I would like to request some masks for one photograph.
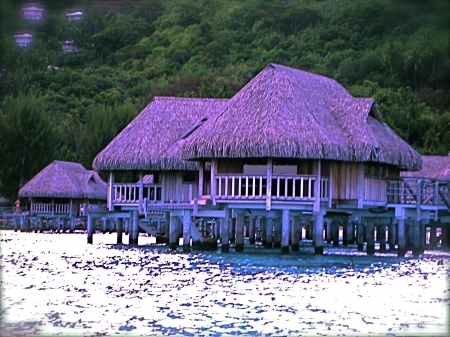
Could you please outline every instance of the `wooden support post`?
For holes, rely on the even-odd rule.
[[[224,254],[225,253],[229,252],[229,230],[230,212],[228,208],[224,208],[225,217],[220,219],[221,223],[220,227],[221,231],[221,250]]]
[[[70,219],[70,233],[73,233],[75,231],[76,227],[76,218],[75,216],[71,216]]]
[[[395,250],[396,234],[396,225],[392,217],[390,220],[388,231],[388,235],[389,249],[391,251]]]
[[[256,216],[251,216],[249,220],[250,220],[249,229],[249,244],[255,244],[256,240],[255,234],[256,222]]]
[[[110,171],[109,174],[108,185],[107,202],[107,206],[109,211],[113,211],[114,209],[114,201],[115,203],[114,197],[115,199],[114,192],[114,175],[113,171]]]
[[[386,224],[384,223],[380,223],[377,230],[380,244],[380,252],[385,252],[386,250],[386,242],[387,244],[386,237]]]
[[[20,224],[20,230],[21,232],[25,231],[25,220],[23,216],[21,216],[19,220]]]
[[[271,210],[271,206],[272,186],[272,175],[273,173],[272,158],[268,158],[267,161],[267,174],[266,193],[266,210],[270,211]]]
[[[170,224],[169,243],[169,249],[174,250],[176,250],[179,244],[178,239],[178,226],[179,228],[178,221],[178,217],[170,213]]]
[[[258,216],[256,217],[255,218],[255,242],[258,241],[258,243],[262,239],[260,234],[262,229],[261,224],[261,218],[262,217]]]
[[[417,201],[416,208],[416,220],[419,221],[421,220],[421,212],[422,194],[422,181],[423,180],[419,179],[417,181],[417,188],[416,203]]]
[[[421,251],[420,252],[421,246],[421,231],[420,229],[421,225],[420,221],[415,220],[417,221],[412,221],[413,235],[413,255],[417,257],[418,256],[420,255]]]
[[[357,250],[359,251],[363,251],[364,243],[364,238],[365,224],[364,219],[360,219],[357,224]]]
[[[240,212],[238,212],[235,219],[236,225],[236,236],[235,251],[238,252],[242,252],[244,249],[244,214]]]
[[[93,238],[95,222],[92,216],[90,215],[88,215],[87,222],[87,243],[89,244],[93,244]]]
[[[139,199],[138,204],[138,210],[139,214],[143,214],[144,212],[144,206],[143,183],[143,172],[141,169],[139,172],[139,191],[138,195]],[[156,194],[156,191],[155,192]]]
[[[357,207],[358,209],[362,209],[364,205],[364,196],[365,190],[364,192],[365,186],[365,164],[363,163],[357,163],[356,168],[357,172],[356,173],[356,183],[357,189],[356,193],[357,197]]]
[[[215,179],[217,172],[217,159],[211,159],[211,166],[210,171],[211,175],[210,180],[211,178],[210,183],[211,189],[210,187],[212,203],[215,207],[216,203],[216,179]]]
[[[292,251],[299,251],[300,245],[299,246],[299,241],[301,241],[302,233],[301,220],[299,216],[294,216],[292,219],[292,226],[291,247]]]
[[[353,221],[349,221],[349,226],[350,230],[349,235],[349,244],[355,244],[356,242],[356,235],[355,233],[357,224]]]
[[[229,236],[230,243],[235,243],[236,241],[236,215],[233,210],[232,213],[231,221],[230,232],[230,238]]]
[[[170,225],[171,221],[170,212],[168,211],[166,212],[165,213],[165,232],[164,230],[165,236],[165,241],[167,245],[169,244],[170,230]]]
[[[321,193],[321,161],[319,158],[317,161],[316,169],[316,173],[317,179],[314,185],[314,203],[313,208],[314,212],[318,212],[320,211]]]
[[[348,217],[345,217],[342,222],[343,234],[342,238],[342,242],[344,246],[348,246],[349,242],[350,230],[351,232],[350,226],[350,222],[348,221]]]
[[[314,232],[314,248],[315,254],[322,255],[323,253],[323,237],[324,233],[323,232],[324,218],[323,214],[317,214],[315,215]]]
[[[272,248],[273,246],[273,220],[274,222],[273,216],[270,216],[266,217],[266,243],[264,247],[267,248]]]
[[[404,257],[406,253],[407,249],[406,248],[406,237],[405,224],[405,220],[403,219],[399,219],[398,222],[398,256],[400,257]]]
[[[125,235],[129,235],[130,227],[132,226],[130,226],[132,219],[132,211],[129,211],[129,217],[124,219],[124,231]]]
[[[37,216],[34,221],[34,232],[37,233],[38,231],[39,223],[39,219]]]
[[[189,210],[184,210],[183,213],[183,252],[190,252],[191,227],[191,211]]]
[[[284,209],[282,210],[281,229],[281,254],[289,254],[290,250],[289,243],[289,238],[290,218],[290,214],[289,209]]]
[[[373,255],[375,251],[374,238],[374,220],[370,218],[367,219],[366,228],[366,232],[367,250],[367,254],[369,255]]]
[[[123,240],[123,227],[124,219],[122,218],[118,218],[117,221],[117,244],[122,244]]]
[[[138,210],[133,210],[132,212],[131,227],[129,233],[129,245],[138,245],[139,225],[139,214]]]
[[[412,221],[408,221],[406,224],[406,246],[407,248],[411,248],[413,247],[414,233],[413,223]]]
[[[338,220],[333,220],[331,223],[332,237],[333,243],[333,247],[338,247],[339,245],[339,239],[340,221]]]
[[[311,220],[307,220],[306,229],[305,238],[308,240],[313,240],[313,232],[314,234],[313,226],[313,222]]]
[[[59,216],[55,216],[57,217],[54,217],[54,220],[56,228],[56,233],[61,233],[61,220]]]
[[[198,196],[200,199],[203,195],[204,191],[204,162],[205,161],[201,160],[199,162],[199,172],[198,191]]]
[[[101,219],[101,230],[102,234],[105,234],[107,229],[107,218],[103,217]]]
[[[276,218],[274,218],[274,224],[273,243],[274,241],[273,247],[275,248],[279,248],[281,247],[282,227],[282,222],[280,218],[278,217]]]
[[[261,245],[264,247],[266,247],[267,241],[267,221],[266,217],[262,217],[260,221],[261,221]]]
[[[109,234],[112,234],[114,232],[115,228],[115,220],[113,219],[109,219],[109,224],[108,228]]]
[[[325,234],[327,244],[332,242],[333,231],[332,230],[332,221],[329,219],[325,219],[325,223],[324,224],[326,229],[325,230]]]

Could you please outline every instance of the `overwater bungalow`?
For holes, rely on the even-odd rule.
[[[421,199],[421,204],[425,206],[440,205],[445,204],[449,210],[450,204],[448,194],[450,187],[450,153],[446,156],[422,156],[422,169],[414,172],[407,171],[401,173],[403,189],[408,191],[406,195],[409,202],[416,200],[419,196]],[[433,247],[437,244],[439,236],[443,239],[441,245],[450,248],[450,232],[447,228],[448,218],[448,211],[439,209],[433,211],[433,218],[426,225],[429,232],[429,242]],[[437,235],[437,231],[440,231],[440,235]]]
[[[74,231],[77,219],[85,219],[89,208],[96,209],[101,208],[105,209],[106,197],[108,186],[99,176],[97,172],[85,169],[82,164],[55,160],[46,167],[35,176],[19,190],[19,198],[27,198],[27,220],[34,220],[34,229],[37,230],[38,226],[42,226],[45,218],[47,223],[51,218],[53,228],[60,230],[69,221],[69,230]]]
[[[403,256],[410,245],[417,254],[423,248],[425,223],[439,215],[441,221],[447,221],[448,207],[448,188],[441,184],[437,187],[439,196],[432,205],[424,205],[419,198],[407,198],[409,192],[402,184],[401,171],[419,171],[422,167],[422,157],[385,124],[374,98],[354,98],[338,82],[325,77],[275,64],[270,64],[229,100],[156,98],[94,159],[94,170],[109,170],[108,209],[112,217],[127,213],[131,222],[130,243],[137,243],[137,230],[141,221],[154,212],[164,212],[169,229],[167,233],[170,248],[177,248],[179,236],[183,236],[183,249],[187,251],[194,232],[207,224],[211,230],[206,232],[208,237],[220,238],[222,251],[228,251],[230,242],[234,242],[236,251],[244,250],[244,231],[249,234],[249,242],[254,243],[257,230],[265,247],[280,247],[282,253],[298,250],[304,226],[308,237],[313,239],[315,253],[322,254],[324,239],[338,246],[340,228],[343,233],[342,244],[357,243],[358,249],[363,250],[365,244],[368,255],[375,253],[375,232],[381,251],[398,248],[398,254]],[[113,176],[121,171],[139,174],[139,183],[130,184],[116,183]],[[143,177],[150,172],[155,176],[154,184],[144,184]],[[92,231],[88,230],[88,242],[92,242]],[[109,215],[92,213],[91,218]]]

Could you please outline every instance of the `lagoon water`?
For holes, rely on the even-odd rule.
[[[325,256],[314,256],[307,243],[302,243],[301,252],[281,256],[278,249],[246,248],[245,253],[172,253],[163,246],[150,245],[151,238],[139,236],[140,246],[115,245],[116,234],[94,234],[94,245],[86,244],[86,234],[16,233],[12,231],[0,231],[1,243],[1,336],[158,336],[167,335],[190,336],[223,336],[227,335],[260,336],[364,336],[377,334],[385,336],[448,336],[449,330],[448,316],[450,301],[449,277],[450,253],[428,251],[420,258],[399,258],[385,254],[370,257],[340,248],[327,247]],[[437,264],[440,258],[445,264]]]

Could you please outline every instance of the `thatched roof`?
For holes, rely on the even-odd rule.
[[[232,158],[259,157],[321,159],[364,162],[369,161],[381,162],[394,165],[404,169],[417,170],[421,168],[421,156],[399,137],[382,121],[373,99],[369,98],[354,98],[338,82],[325,77],[275,64],[270,64],[232,98],[221,112],[212,117],[185,140],[181,150],[184,158],[192,160],[203,158]]]
[[[190,170],[197,170],[197,163],[182,160],[180,151],[175,150],[179,147],[178,142],[183,142],[185,136],[203,120],[214,114],[226,104],[227,100],[216,99],[181,98],[173,97],[155,97],[152,102],[97,155],[93,163],[93,169],[98,170],[167,170],[171,169]]]
[[[25,185],[19,191],[19,197],[43,197],[60,198],[87,199],[106,200],[108,186],[99,176],[95,171],[86,170],[82,165],[78,163],[59,161],[55,160],[46,167],[35,176]]]
[[[421,170],[416,172],[402,172],[400,176],[405,177],[428,178],[442,180],[446,180],[450,181],[450,153],[446,156],[423,156],[422,159],[423,165]]]

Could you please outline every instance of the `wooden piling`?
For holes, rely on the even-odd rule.
[[[256,240],[255,232],[256,224],[256,218],[257,217],[253,216],[248,219],[250,220],[249,227],[249,244],[255,244]]]
[[[225,214],[224,218],[220,218],[221,224],[220,223],[221,235],[221,250],[224,254],[225,253],[229,252],[229,221],[230,217],[229,213],[230,213],[229,209],[225,208],[224,212]]]
[[[396,223],[395,223],[393,218],[390,218],[390,221],[388,229],[388,234],[389,250],[392,251],[396,249],[395,244],[397,235],[396,230]]]
[[[178,241],[178,230],[179,225],[178,221],[178,217],[170,213],[170,224],[169,243],[169,249],[176,250],[178,246],[179,242]]]
[[[122,218],[118,218],[117,221],[117,244],[122,244],[123,240],[123,229],[124,219]]]
[[[289,239],[290,219],[290,214],[289,209],[283,209],[282,211],[281,226],[281,254],[289,254],[290,247],[289,246]]]
[[[139,227],[139,212],[136,210],[134,210],[130,212],[132,212],[131,227],[129,233],[129,245],[138,245]]]
[[[87,242],[89,244],[93,244],[94,225],[94,220],[92,216],[88,215],[87,222],[87,237],[88,235]]]
[[[190,248],[191,228],[191,211],[189,210],[184,210],[183,213],[183,252],[190,252]]]
[[[382,223],[378,226],[378,234],[380,245],[380,252],[385,252],[386,250],[386,224]]]
[[[165,213],[165,231],[164,229],[165,237],[165,241],[167,245],[169,244],[170,230],[170,221],[171,223],[170,216],[170,212],[168,211],[166,212]]]
[[[291,250],[294,251],[299,251],[300,246],[299,244],[299,240],[300,242],[302,234],[301,227],[301,221],[300,217],[296,216],[295,215],[292,219],[292,226],[291,245]]]
[[[273,222],[274,220],[272,216],[268,216],[270,217],[266,217],[266,241],[265,248],[272,248],[273,246]]]
[[[360,219],[357,224],[357,251],[363,251],[364,244],[364,240],[365,224],[363,219]]]
[[[333,247],[338,247],[339,245],[339,239],[340,221],[338,220],[332,220],[331,224],[332,238],[333,243]]]
[[[324,228],[324,218],[323,214],[317,214],[315,215],[314,226],[314,250],[315,254],[320,255],[324,254],[323,253],[323,240],[324,232],[323,234]]]
[[[420,221],[414,220],[413,222],[412,220],[413,242],[413,255],[417,257],[418,256],[419,256],[421,252],[420,250],[421,242],[421,238]]]
[[[368,218],[366,224],[366,237],[367,247],[366,247],[368,256],[369,255],[373,255],[375,251],[374,238],[374,220],[370,218]]]
[[[236,216],[233,211],[232,213],[233,213],[231,218],[230,235],[229,237],[230,243],[235,243],[236,241]]]
[[[325,228],[325,233],[326,241],[329,245],[332,241],[333,234],[332,227],[332,221],[330,219],[326,219],[324,225],[326,229]]]
[[[264,247],[266,247],[267,243],[267,224],[266,217],[261,217],[260,224],[261,222],[261,245]]]
[[[430,237],[429,242],[431,247],[436,247],[437,241],[437,233],[436,229],[438,229],[434,226],[431,226],[430,229]]]
[[[349,238],[351,229],[349,228],[350,226],[350,224],[348,220],[348,217],[345,217],[342,222],[343,234],[342,239],[342,243],[344,246],[348,246],[349,242]]]
[[[235,219],[236,225],[236,230],[235,251],[238,252],[242,252],[244,249],[244,222],[245,220],[244,215],[242,212],[238,212]]]
[[[400,257],[404,257],[406,253],[406,237],[405,224],[405,220],[403,219],[399,219],[398,222],[398,228],[397,232],[398,240],[398,256]]]
[[[274,223],[273,242],[273,247],[276,248],[281,248],[282,229],[282,222],[281,218],[277,217],[278,218],[274,218]]]

